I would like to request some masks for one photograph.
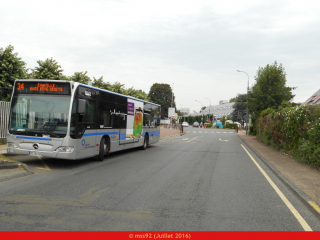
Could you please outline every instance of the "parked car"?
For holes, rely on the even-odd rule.
[[[182,125],[184,127],[189,127],[189,126],[188,122],[183,122]]]
[[[199,123],[198,122],[194,122],[193,125],[193,127],[197,127],[198,128],[199,127]]]

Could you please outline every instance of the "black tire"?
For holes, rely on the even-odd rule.
[[[142,150],[146,150],[148,146],[149,141],[148,140],[148,134],[146,134],[144,138],[143,146],[141,148]]]
[[[105,143],[105,138],[102,138],[100,142],[99,150],[99,154],[97,159],[99,160],[97,161],[103,161],[104,159],[104,155],[105,157],[107,145]]]
[[[106,144],[105,152],[105,156],[108,156],[110,152],[110,138],[108,137],[106,138],[105,139],[105,146]]]

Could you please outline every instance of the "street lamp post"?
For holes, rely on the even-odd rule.
[[[236,71],[241,72],[242,72],[247,74],[248,78],[247,94],[247,111],[246,109],[247,113],[246,111],[247,116],[246,123],[246,136],[248,133],[249,121],[248,106],[248,98],[249,84],[249,76],[246,72],[238,70]]]
[[[183,113],[182,111],[183,118],[184,116],[184,122],[185,120],[184,111]],[[180,105],[185,108],[181,103]],[[181,111],[180,112],[181,114]]]
[[[173,106],[173,87],[174,83],[172,83],[172,96],[171,109]]]
[[[175,83],[172,83],[172,95],[171,108],[173,107],[173,84]],[[171,125],[170,123],[171,127],[173,126],[172,121],[172,117],[170,117],[170,121]]]
[[[211,120],[210,117],[210,112],[211,104],[211,100],[207,98],[204,99],[208,99],[210,101],[209,114],[209,120]]]
[[[196,100],[194,100],[200,103],[202,107],[203,109],[203,107],[202,103]],[[202,119],[201,119],[203,122],[203,113],[202,115]]]

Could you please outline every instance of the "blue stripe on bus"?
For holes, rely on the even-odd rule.
[[[52,141],[52,139],[50,138],[40,138],[30,137],[16,136],[16,139],[26,139],[37,140]]]
[[[90,136],[105,135],[118,134],[118,132],[100,132],[96,133],[87,133],[82,136]]]
[[[156,132],[151,132],[148,134],[153,134],[153,136],[160,136],[160,131]]]

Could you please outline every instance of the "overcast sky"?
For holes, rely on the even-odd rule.
[[[264,1],[226,0],[222,1],[188,0],[179,1],[171,0],[136,0],[132,1],[92,0],[57,0],[53,1],[37,0],[1,0],[0,5],[0,47],[5,48],[11,43],[29,69],[38,65],[35,61],[53,57],[61,66],[65,75],[71,76],[75,72],[87,71],[90,77],[103,77],[105,81],[124,83],[126,88],[133,87],[148,92],[153,83],[166,83],[173,86],[177,108],[187,107],[198,112],[201,106],[218,105],[219,100],[228,100],[240,93],[246,93],[248,78],[246,74],[235,70],[241,70],[248,73],[250,86],[255,83],[255,76],[258,69],[276,61],[284,66],[287,76],[287,86],[296,87],[294,102],[303,102],[320,88],[320,1],[290,1],[272,0]]]

